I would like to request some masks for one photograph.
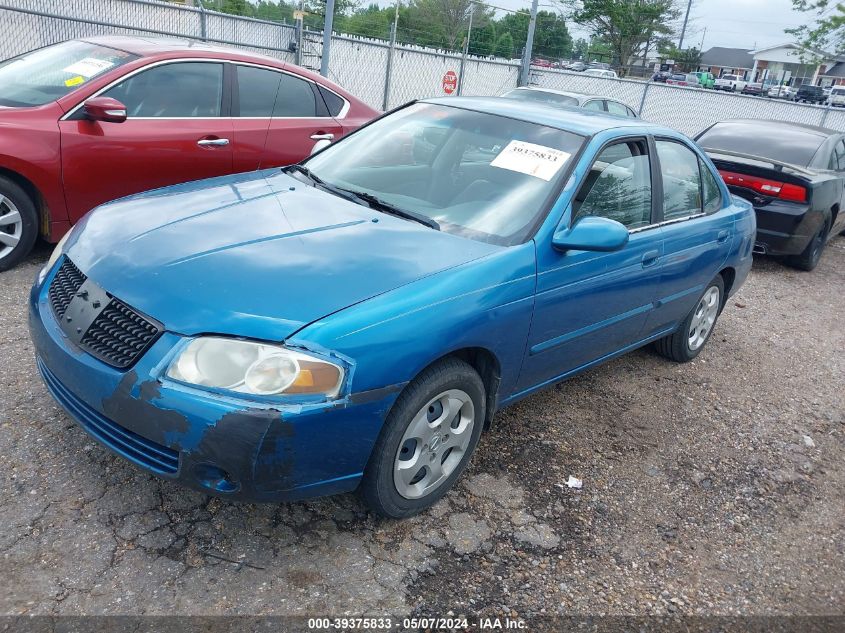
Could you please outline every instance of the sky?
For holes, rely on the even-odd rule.
[[[791,40],[791,36],[784,33],[784,29],[797,26],[808,21],[812,14],[805,14],[792,10],[792,0],[693,0],[685,41],[685,45],[700,46],[703,37],[703,51],[715,46],[751,49],[780,44]],[[510,9],[530,9],[531,0],[486,0],[491,4]],[[551,0],[539,0],[541,10],[555,10],[556,4]],[[568,25],[574,37],[586,37],[587,33],[578,30],[577,25]],[[677,0],[685,9],[687,0]]]

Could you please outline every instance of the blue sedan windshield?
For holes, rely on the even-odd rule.
[[[527,238],[558,189],[557,185],[584,141],[583,137],[561,130],[520,120],[452,107],[422,103],[412,105],[373,123],[307,161],[308,170],[325,183],[351,191],[368,194],[399,209],[434,219],[444,231],[482,241],[505,245],[518,243]]]

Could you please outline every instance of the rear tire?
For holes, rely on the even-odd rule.
[[[688,362],[697,357],[711,336],[724,303],[724,281],[721,275],[717,275],[707,286],[692,310],[674,333],[655,342],[654,346],[657,352],[663,356],[677,362]]]
[[[825,219],[825,222],[801,254],[787,258],[786,261],[789,265],[795,268],[806,271],[812,271],[818,265],[826,244],[829,230],[830,230],[830,219]]]
[[[0,272],[10,269],[22,260],[31,250],[38,235],[38,214],[34,203],[22,188],[10,179],[0,176]]]
[[[456,358],[448,358],[433,365],[416,377],[401,393],[388,415],[365,470],[358,492],[368,507],[382,516],[399,519],[414,515],[430,507],[446,494],[466,467],[479,441],[485,418],[485,388],[480,376],[469,364]]]

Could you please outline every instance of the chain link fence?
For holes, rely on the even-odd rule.
[[[180,37],[233,46],[319,70],[323,55],[323,34],[297,26],[237,16],[152,0],[0,0],[0,22],[3,26],[0,53],[2,60],[42,46],[70,39],[103,34],[125,34]],[[457,52],[405,45],[389,41],[338,34],[332,36],[327,76],[375,108],[389,109],[413,99],[447,95],[498,95],[518,85],[521,62],[467,55]],[[536,86],[612,97],[628,104],[646,120],[661,123],[692,136],[716,121],[734,118],[774,119],[817,125],[845,131],[845,111],[819,106],[646,82],[633,79],[612,79],[547,68],[532,68],[528,83]]]

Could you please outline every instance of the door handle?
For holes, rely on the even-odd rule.
[[[643,268],[656,264],[659,258],[660,251],[656,249],[645,252],[642,256],[641,260]]]
[[[229,145],[229,139],[223,138],[219,138],[215,139],[201,139],[197,141],[197,145],[203,147],[211,146],[214,147],[221,146],[225,146]]]
[[[316,141],[323,140],[328,140],[330,141],[334,139],[334,133],[316,133],[310,136],[311,139]]]
[[[729,235],[729,231],[727,230],[722,230],[718,233],[717,238],[717,242],[722,243],[723,243],[728,239]]]

